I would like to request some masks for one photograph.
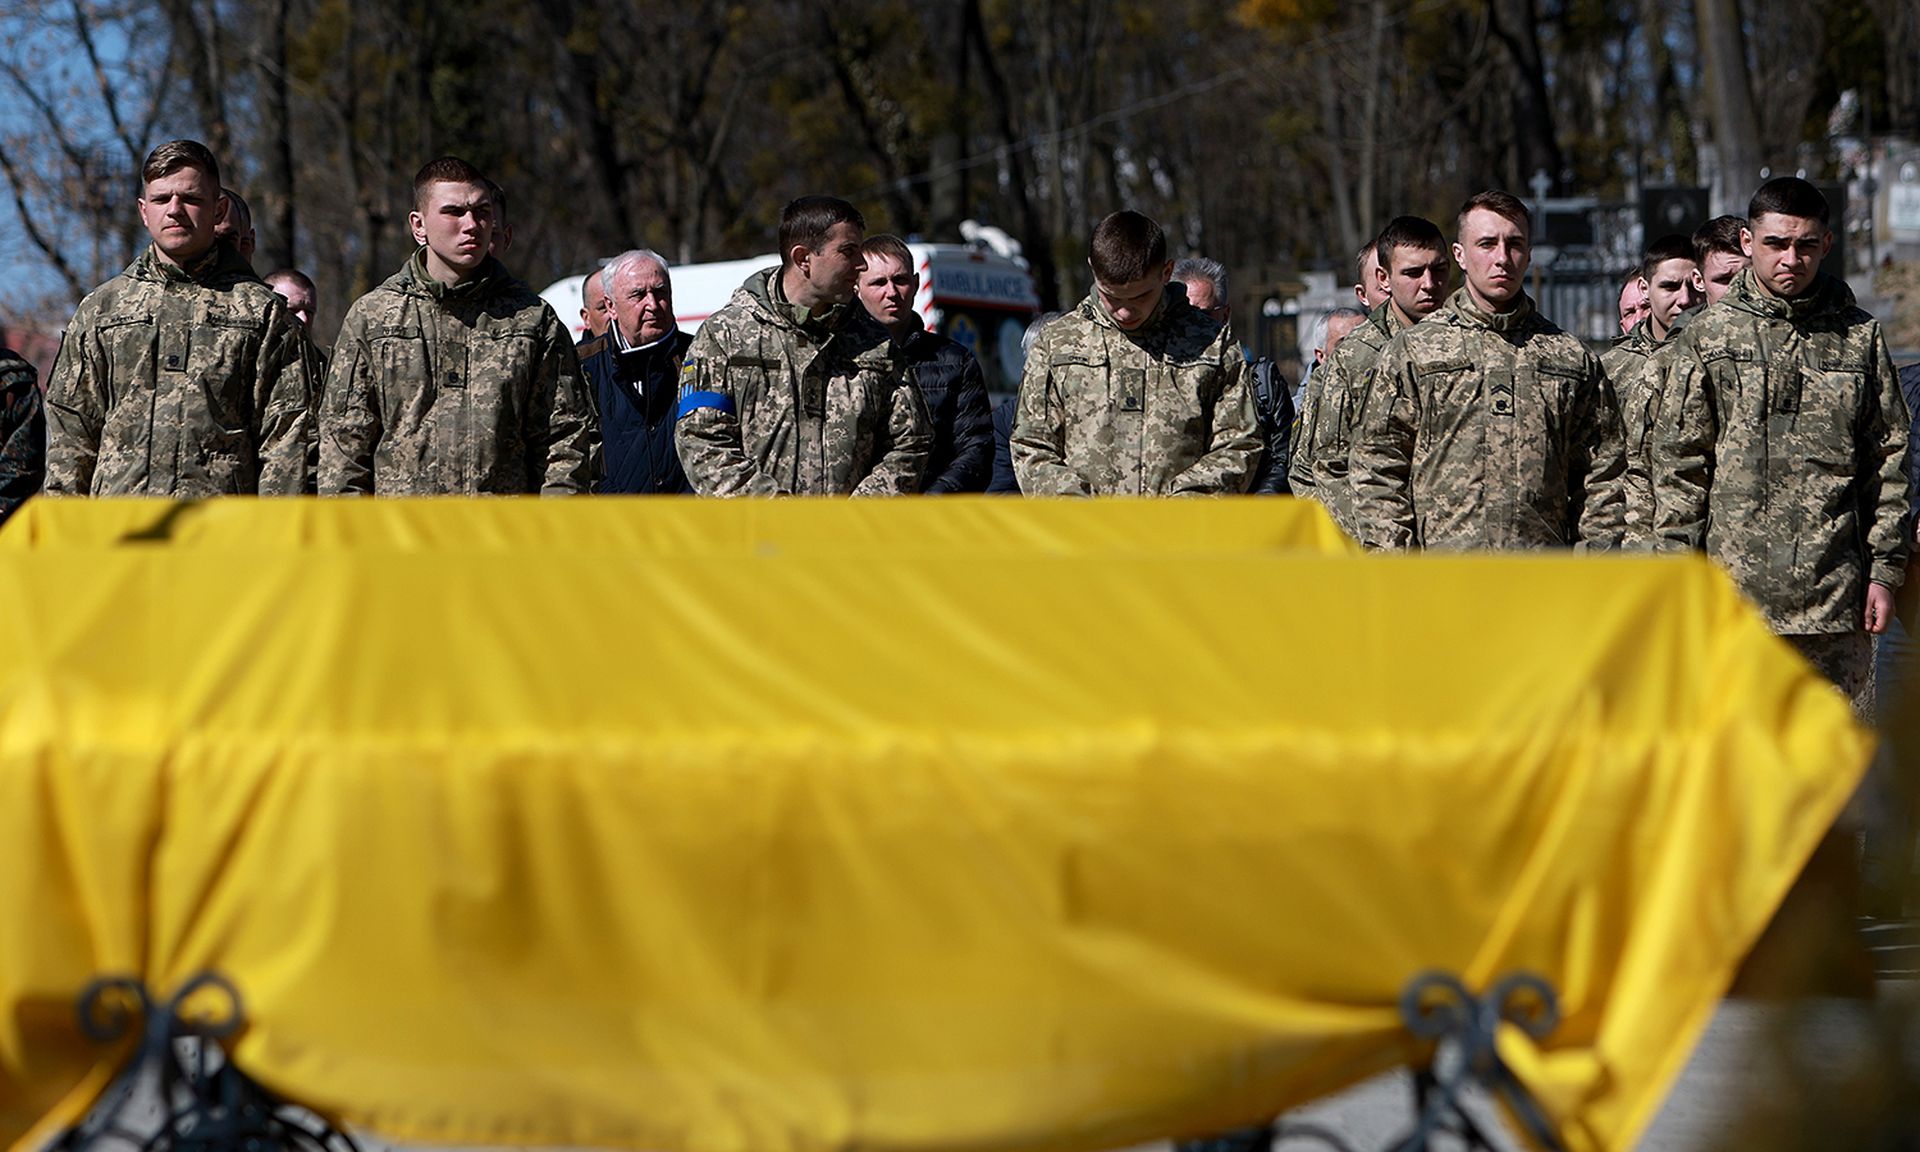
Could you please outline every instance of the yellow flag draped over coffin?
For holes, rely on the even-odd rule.
[[[1091,512],[1084,501],[1025,501],[1005,497],[943,498],[932,501],[735,500],[723,502],[652,497],[597,497],[592,500],[261,500],[232,498],[182,503],[140,499],[31,501],[0,530],[0,551],[153,545],[245,548],[542,551],[612,550],[653,554],[838,555],[865,547],[893,554],[961,552],[1028,555],[1094,551],[1199,554],[1274,550],[1353,553],[1359,550],[1315,503],[1268,500],[1210,501],[1207,512],[1195,515],[1193,500],[1104,501]]]
[[[665,1149],[1092,1149],[1223,1128],[1289,1107],[1413,1056],[1394,1006],[1420,970],[1453,969],[1477,988],[1512,970],[1537,970],[1559,990],[1566,1019],[1541,1050],[1507,1047],[1575,1148],[1625,1148],[1652,1113],[1734,969],[1862,771],[1871,738],[1703,560],[1326,556],[1273,546],[1307,510],[1288,502],[911,503],[443,502],[358,506],[234,501],[173,514],[223,528],[170,547],[111,547],[62,521],[109,514],[82,503],[29,505],[40,546],[0,556],[0,1133],[14,1138],[89,1072],[70,1002],[94,975],[129,972],[163,993],[208,968],[238,984],[251,1021],[235,1059],[268,1087],[386,1136],[438,1143],[549,1143]],[[287,517],[354,527],[320,543],[288,532]],[[959,532],[970,506],[993,505],[994,531]]]

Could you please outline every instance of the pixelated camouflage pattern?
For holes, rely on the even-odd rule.
[[[1541,316],[1524,294],[1515,310],[1498,316],[1480,310],[1462,287],[1428,318],[1396,335],[1380,355],[1350,456],[1355,536],[1370,548],[1519,549],[1578,545],[1588,548],[1617,548],[1624,530],[1624,446],[1614,394],[1598,361],[1575,339]]]
[[[124,272],[85,297],[68,326],[46,390],[48,434],[46,490],[51,493],[91,495],[145,495],[192,498],[232,494],[299,494],[308,487],[311,390],[298,322],[231,245],[222,240],[190,269],[176,268],[147,248]]]
[[[1652,548],[1653,497],[1651,484],[1650,431],[1657,412],[1658,370],[1653,361],[1664,343],[1653,337],[1649,321],[1644,318],[1600,356],[1602,365],[1612,383],[1621,414],[1627,462],[1625,477],[1626,496],[1624,546],[1645,551]]]
[[[1722,565],[1781,634],[1845,633],[1862,629],[1868,580],[1899,588],[1907,557],[1909,415],[1881,328],[1840,282],[1821,274],[1803,297],[1790,301],[1771,296],[1747,269],[1739,274],[1722,300],[1697,315],[1672,345],[1653,442],[1656,546],[1665,549],[1702,548]]]
[[[1381,352],[1395,335],[1406,327],[1388,300],[1375,308],[1367,320],[1342,340],[1320,371],[1311,373],[1296,429],[1289,477],[1293,494],[1318,500],[1342,529],[1352,535],[1352,499],[1348,471],[1351,442]]]
[[[46,424],[43,400],[34,366],[9,348],[0,347],[0,522],[4,522],[24,501],[41,490],[44,481],[46,457]]]
[[[700,328],[681,368],[681,397],[712,393],[725,404],[683,408],[675,428],[676,449],[689,480],[699,495],[896,495],[917,493],[934,443],[931,421],[906,362],[883,327],[855,302],[812,317],[783,298],[777,268],[754,273]]]
[[[1821,633],[1783,636],[1792,646],[1848,699],[1858,719],[1870,727],[1877,722],[1876,709],[1877,701],[1873,636],[1862,629],[1851,632]]]
[[[1026,360],[1009,448],[1021,491],[1027,495],[1196,495],[1245,493],[1264,449],[1255,400],[1243,356],[1231,330],[1188,304],[1181,284],[1170,283],[1149,320],[1130,332],[1119,327],[1093,292],[1074,309],[1046,325]]]
[[[334,346],[320,424],[319,490],[322,495],[542,494],[563,495],[589,492],[595,479],[597,427],[571,336],[549,305],[490,256],[473,278],[456,286],[440,285],[426,271],[423,247],[399,271],[350,307]]]

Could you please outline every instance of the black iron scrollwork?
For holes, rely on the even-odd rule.
[[[1514,1024],[1535,1040],[1544,1040],[1559,1023],[1559,1007],[1553,989],[1544,979],[1529,973],[1514,973],[1495,983],[1483,997],[1475,997],[1455,975],[1430,971],[1414,978],[1403,993],[1400,1006],[1403,1019],[1413,1035],[1437,1044],[1432,1064],[1416,1078],[1416,1108],[1419,1114],[1415,1130],[1395,1146],[1395,1152],[1424,1152],[1438,1133],[1449,1133],[1473,1148],[1495,1148],[1465,1106],[1465,1094],[1477,1085],[1501,1101],[1537,1146],[1555,1152],[1562,1148],[1552,1123],[1498,1053],[1497,1038],[1501,1023]]]
[[[1410,1133],[1391,1145],[1391,1152],[1428,1152],[1442,1136],[1444,1146],[1490,1151],[1497,1148],[1466,1105],[1468,1093],[1478,1089],[1502,1101],[1537,1147],[1557,1152],[1563,1147],[1545,1113],[1499,1056],[1496,1040],[1501,1023],[1514,1024],[1536,1040],[1544,1040],[1559,1023],[1559,1007],[1551,985],[1538,976],[1521,972],[1498,981],[1484,996],[1476,997],[1455,975],[1428,971],[1409,982],[1401,997],[1400,1014],[1414,1037],[1435,1043],[1433,1063],[1414,1072],[1416,1125]],[[1283,1117],[1269,1124],[1176,1144],[1177,1152],[1302,1152],[1317,1148],[1330,1152],[1357,1152],[1353,1144],[1327,1126]]]
[[[101,1044],[127,1039],[140,1021],[140,1042],[134,1055],[89,1114],[50,1145],[54,1152],[103,1152],[117,1144],[147,1152],[360,1152],[353,1139],[314,1114],[277,1098],[234,1066],[220,1045],[240,1032],[245,1011],[238,990],[222,976],[204,972],[187,981],[166,1001],[158,1003],[138,981],[123,977],[97,979],[84,990],[77,1005],[81,1032]]]

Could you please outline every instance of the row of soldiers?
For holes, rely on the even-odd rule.
[[[1778,629],[1856,696],[1868,681],[1870,634],[1886,628],[1909,553],[1906,410],[1878,324],[1817,267],[1831,241],[1825,199],[1807,182],[1785,177],[1756,192],[1738,242],[1752,267],[1725,270],[1723,298],[1688,316],[1701,255],[1663,239],[1647,255],[1656,313],[1603,362],[1537,312],[1524,291],[1532,226],[1526,205],[1504,192],[1480,193],[1462,207],[1451,247],[1431,221],[1400,217],[1374,243],[1380,300],[1310,381],[1292,434],[1256,396],[1255,373],[1226,320],[1224,285],[1181,284],[1160,226],[1131,210],[1100,220],[1090,240],[1091,293],[1036,333],[1006,430],[1006,457],[1026,495],[1170,495],[1243,493],[1275,468],[1369,548],[1704,548],[1722,562]],[[70,324],[47,392],[47,491],[79,494],[692,492],[705,495],[886,494],[982,489],[989,428],[977,364],[914,316],[911,256],[893,237],[868,237],[858,210],[834,196],[802,196],[781,213],[779,265],[756,273],[690,338],[675,326],[667,262],[645,250],[626,253],[592,278],[606,298],[606,334],[576,348],[557,315],[499,262],[500,196],[482,173],[455,157],[433,160],[416,175],[409,223],[418,248],[403,268],[351,306],[329,358],[319,353],[284,299],[259,281],[231,238],[217,162],[201,144],[174,140],[147,157],[140,212],[154,243],[124,273],[88,296]],[[1465,283],[1447,295],[1455,262]]]
[[[1887,630],[1915,542],[1910,507],[1909,414],[1880,324],[1858,306],[1846,285],[1818,270],[1833,241],[1825,197],[1805,180],[1786,176],[1761,185],[1743,218],[1720,217],[1692,237],[1662,236],[1649,245],[1639,272],[1649,309],[1601,359],[1538,314],[1522,287],[1530,262],[1531,219],[1523,203],[1501,192],[1481,193],[1461,208],[1451,252],[1466,283],[1442,301],[1449,252],[1437,226],[1412,216],[1393,220],[1375,244],[1381,301],[1308,384],[1289,475],[1296,494],[1318,498],[1341,525],[1368,547],[1704,549],[1725,567],[1774,628],[1854,699],[1864,714],[1872,710],[1872,635]]]

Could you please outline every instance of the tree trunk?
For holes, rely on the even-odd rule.
[[[1535,0],[1491,0],[1489,30],[1504,47],[1516,75],[1509,91],[1517,173],[1522,185],[1537,171],[1544,171],[1555,186],[1561,185],[1565,165],[1555,132],[1552,103],[1546,80],[1546,72],[1537,31],[1539,19]]]
[[[268,271],[297,264],[293,144],[288,81],[288,32],[289,0],[264,0],[261,7],[262,42],[254,52],[254,69],[259,86],[261,113],[261,168],[251,201],[257,206],[256,225],[260,269]]]
[[[1749,80],[1744,35],[1737,0],[1695,0],[1695,19],[1705,76],[1706,100],[1718,158],[1717,199],[1722,206],[1739,204],[1758,181],[1761,162],[1758,123]]]

